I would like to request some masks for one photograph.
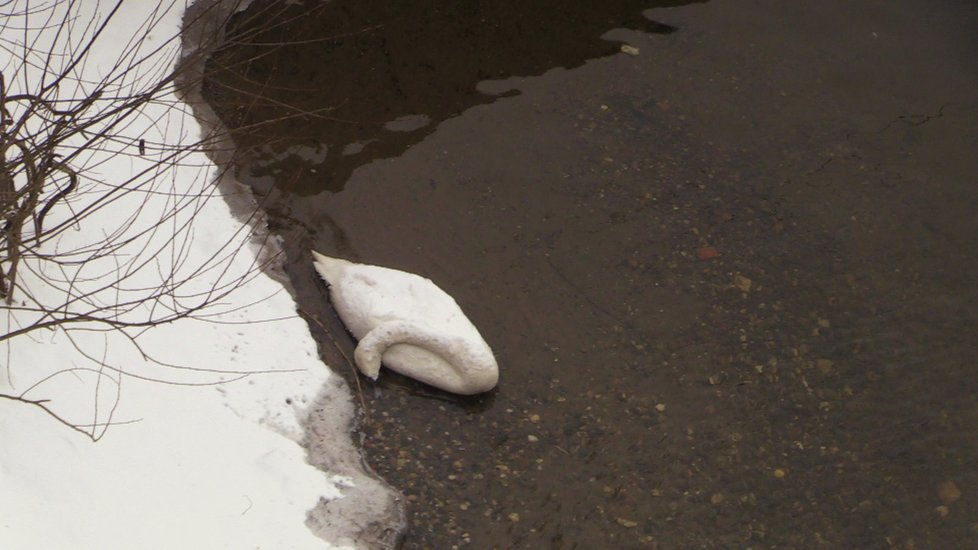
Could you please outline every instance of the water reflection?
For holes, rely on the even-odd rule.
[[[567,2],[555,0],[452,2],[425,0],[406,2],[370,2],[358,0],[339,0],[327,3],[307,2],[281,10],[269,10],[270,1],[258,2],[234,21],[229,45],[211,60],[207,91],[219,115],[229,127],[241,129],[234,134],[241,150],[246,152],[244,177],[264,192],[272,175],[282,190],[307,196],[324,190],[339,191],[354,169],[376,158],[395,157],[431,133],[441,121],[510,92],[493,93],[478,87],[482,81],[540,74],[556,67],[573,68],[588,60],[620,52],[621,43],[600,38],[610,29],[627,28],[652,33],[670,33],[676,28],[643,17],[644,8],[683,5],[686,1],[615,0],[600,2]],[[323,156],[303,156],[302,150],[322,151]]]

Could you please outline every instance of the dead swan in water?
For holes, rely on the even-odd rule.
[[[331,301],[347,328],[360,341],[354,353],[356,365],[367,376],[376,380],[382,361],[390,369],[435,387],[458,394],[474,394],[491,390],[498,382],[498,367],[490,348],[453,299],[430,280],[411,273],[328,257],[312,251],[316,270],[329,286]]]

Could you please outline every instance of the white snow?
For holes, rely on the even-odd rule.
[[[322,499],[346,498],[352,490],[346,477],[332,476],[307,464],[302,423],[322,391],[337,391],[303,320],[296,315],[294,301],[282,285],[256,269],[257,248],[251,244],[250,228],[236,220],[212,183],[218,173],[206,156],[192,147],[202,132],[188,110],[169,90],[134,117],[114,127],[102,124],[112,139],[84,143],[98,128],[70,142],[84,150],[69,163],[86,169],[77,189],[51,211],[43,227],[60,229],[56,237],[41,241],[37,257],[25,258],[13,306],[0,311],[0,336],[49,318],[38,307],[58,307],[61,313],[97,311],[111,322],[166,321],[150,329],[134,326],[112,329],[103,322],[79,322],[57,328],[38,330],[0,341],[0,547],[17,549],[212,548],[330,548],[306,526],[308,512]],[[100,80],[116,78],[119,88],[134,90],[154,84],[171,69],[178,54],[183,2],[148,2],[124,1],[85,59],[55,93],[65,100],[93,90]],[[17,1],[0,7],[0,64],[10,94],[39,90],[45,56],[69,43],[83,44],[117,3]],[[339,410],[330,437],[346,440],[349,410]],[[137,70],[122,77],[117,61],[144,58]],[[101,255],[97,243],[107,234],[117,243],[109,255]],[[72,9],[68,34],[58,34],[58,18]],[[157,160],[178,154],[180,165],[158,169]],[[12,399],[34,400],[79,430],[73,430],[39,406]],[[213,301],[186,318],[172,314]],[[101,208],[75,224],[75,218],[93,204]],[[53,253],[70,262],[58,264],[42,256]],[[349,402],[347,395],[333,395],[338,408]],[[146,141],[146,155],[135,154],[140,138]],[[131,41],[143,32],[149,37],[140,44]],[[66,59],[54,57],[50,62],[65,67]],[[136,303],[148,294],[155,296],[148,304]]]

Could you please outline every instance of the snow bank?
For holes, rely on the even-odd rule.
[[[67,143],[80,153],[65,161],[80,171],[79,186],[53,208],[43,224],[51,232],[23,262],[15,302],[0,315],[0,336],[58,317],[73,320],[65,326],[29,331],[0,343],[0,543],[5,548],[320,548],[354,543],[361,527],[344,526],[359,511],[374,523],[391,518],[391,492],[362,471],[348,432],[353,408],[346,388],[319,360],[315,345],[286,288],[271,277],[253,242],[264,238],[228,208],[213,182],[223,177],[196,145],[202,132],[170,82],[134,117],[102,120]],[[169,74],[180,51],[182,2],[43,3],[21,0],[6,4],[0,36],[0,64],[10,93],[35,93],[46,85],[43,67],[69,67],[68,77],[47,95],[68,104],[110,82],[112,90],[144,91]],[[304,421],[315,413],[317,432],[335,443],[328,474],[307,463]],[[93,38],[88,56],[76,66],[58,55],[68,43],[77,48]],[[321,511],[345,500],[337,519],[325,520]],[[113,99],[103,93],[90,108],[107,112]],[[48,130],[40,122],[29,130],[40,136]],[[24,104],[11,105],[15,119]],[[318,505],[319,515],[306,517]]]

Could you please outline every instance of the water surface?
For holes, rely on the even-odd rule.
[[[977,8],[964,2],[714,2],[664,8],[640,2],[485,2],[476,9],[433,2],[333,2],[305,12],[259,46],[230,46],[212,65],[232,68],[210,81],[209,96],[245,151],[239,173],[264,197],[272,224],[286,240],[290,275],[330,363],[349,376],[353,343],[326,303],[326,292],[311,268],[308,249],[424,274],[454,295],[498,354],[501,386],[489,395],[462,400],[385,372],[377,384],[362,379],[363,447],[371,466],[406,495],[411,512],[405,548],[902,547],[978,547],[978,258],[978,156]],[[638,48],[638,56],[620,53],[622,41]]]

